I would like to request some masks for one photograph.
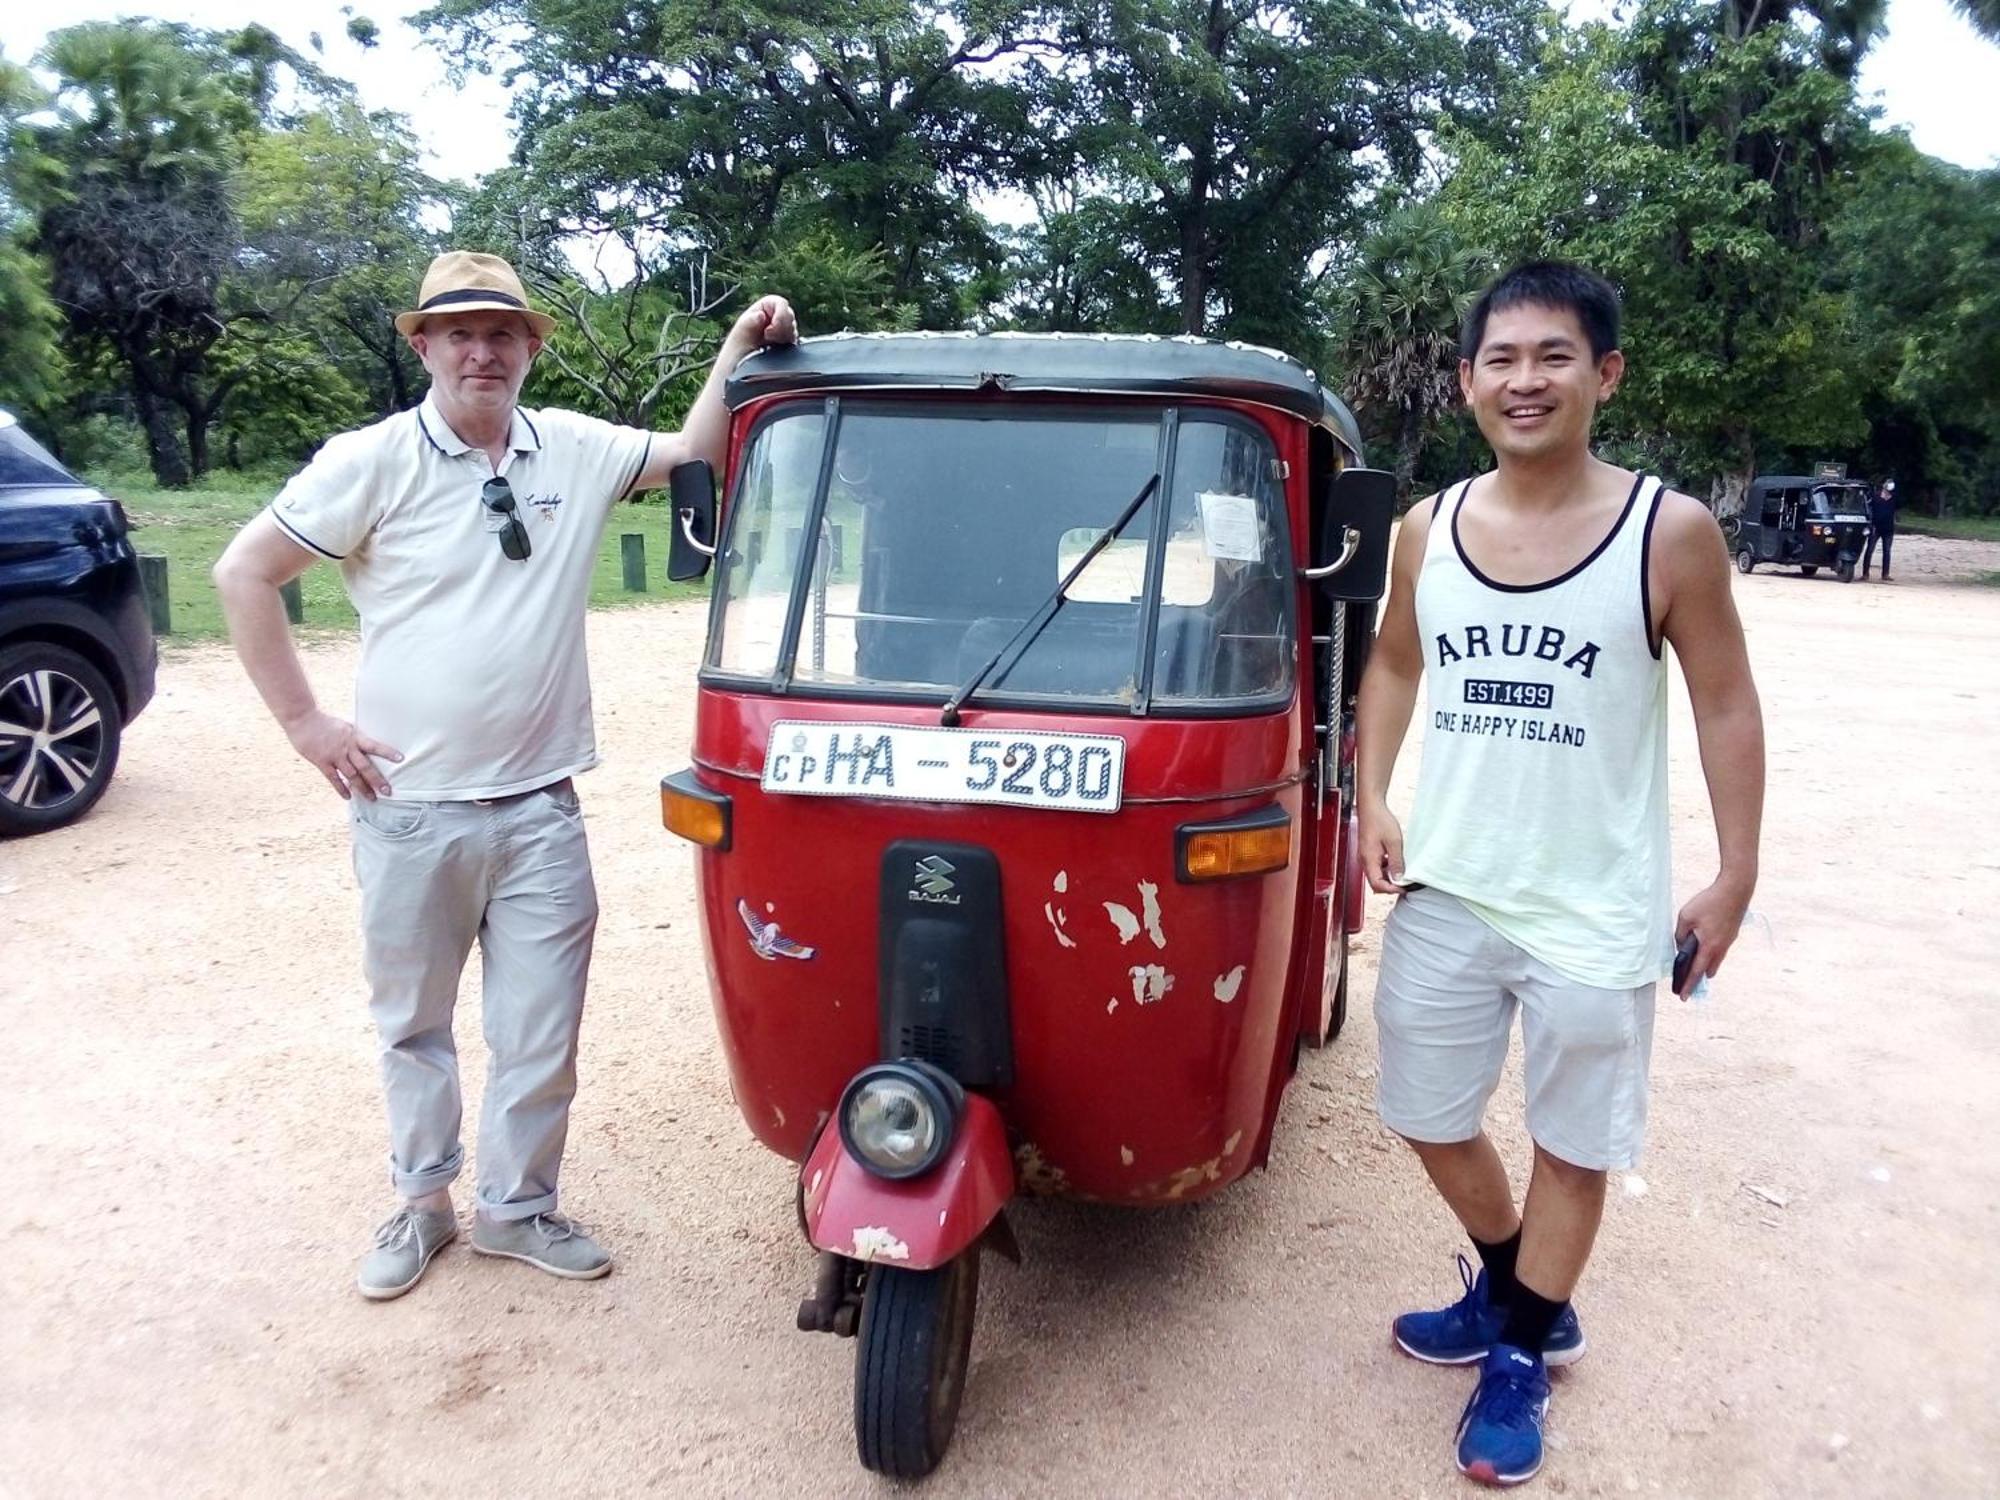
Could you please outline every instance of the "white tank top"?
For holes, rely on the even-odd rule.
[[[1574,981],[1604,988],[1631,988],[1657,981],[1670,970],[1673,944],[1667,808],[1667,673],[1661,645],[1652,638],[1646,567],[1661,483],[1641,474],[1611,532],[1582,562],[1556,578],[1534,585],[1497,584],[1476,570],[1459,539],[1458,513],[1473,480],[1440,494],[1414,594],[1429,714],[1415,805],[1405,837],[1406,878],[1456,896],[1503,936]]]

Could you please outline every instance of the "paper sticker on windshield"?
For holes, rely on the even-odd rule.
[[[1201,491],[1197,496],[1207,554],[1211,559],[1256,562],[1262,561],[1262,538],[1256,501],[1250,496]]]

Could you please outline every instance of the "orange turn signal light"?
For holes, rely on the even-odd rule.
[[[1191,883],[1223,880],[1285,868],[1290,862],[1292,829],[1290,817],[1275,807],[1263,813],[1225,825],[1183,827],[1179,832],[1179,874],[1181,881]]]
[[[662,779],[660,793],[663,824],[667,830],[700,846],[725,851],[731,846],[731,799],[701,786],[690,769]]]

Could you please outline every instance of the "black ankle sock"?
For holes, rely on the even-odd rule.
[[[1487,1274],[1489,1303],[1503,1309],[1511,1304],[1516,1284],[1516,1264],[1521,1241],[1521,1232],[1519,1228],[1505,1240],[1496,1244],[1486,1244],[1474,1238],[1472,1242]]]
[[[1562,1300],[1550,1300],[1517,1281],[1499,1342],[1538,1354],[1542,1351],[1556,1321],[1568,1303]]]

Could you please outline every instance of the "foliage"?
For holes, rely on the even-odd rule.
[[[283,129],[257,132],[246,139],[232,186],[246,250],[234,289],[270,321],[298,328],[317,342],[324,358],[367,395],[367,407],[378,417],[413,404],[421,390],[421,367],[393,326],[394,315],[409,304],[429,258],[441,247],[424,216],[443,207],[445,190],[421,169],[417,144],[401,122],[341,99]]]
[[[1398,211],[1366,242],[1337,299],[1337,322],[1343,391],[1362,419],[1385,430],[1394,447],[1399,503],[1407,508],[1420,451],[1443,417],[1458,404],[1458,323],[1495,268],[1484,256],[1462,242],[1433,200]]]
[[[1535,27],[1531,8],[1484,0],[1452,6],[1384,0],[1307,0],[1231,5],[1219,0],[1073,0],[1064,10],[1063,41],[1075,64],[1056,71],[1048,90],[1050,118],[1059,126],[1068,181],[1090,201],[1048,210],[1023,255],[1038,320],[1057,326],[1092,318],[1076,295],[1114,261],[1141,268],[1158,289],[1151,297],[1130,277],[1112,279],[1108,312],[1136,312],[1138,323],[1234,336],[1312,355],[1314,275],[1362,237],[1371,190],[1416,179],[1424,166],[1426,138],[1444,112],[1483,120]]]
[[[1482,142],[1462,143],[1458,170],[1444,191],[1446,212],[1464,236],[1510,260],[1551,254],[1584,262],[1613,279],[1625,296],[1628,375],[1603,424],[1607,438],[1646,438],[1658,463],[1685,484],[1708,482],[1722,508],[1731,508],[1763,458],[1789,448],[1836,452],[1864,435],[1860,376],[1844,303],[1821,283],[1827,223],[1848,187],[1844,162],[1865,129],[1848,84],[1812,62],[1812,38],[1795,27],[1773,25],[1734,42],[1699,27],[1701,8],[1678,0],[1655,0],[1623,34],[1596,27],[1553,46],[1524,101],[1525,124],[1519,154],[1505,158]]]
[[[913,303],[924,326],[955,326],[972,311],[960,289],[997,269],[1003,251],[969,196],[1035,179],[1043,169],[1028,91],[990,66],[1051,51],[1035,7],[1001,0],[587,0],[442,0],[418,19],[482,66],[505,67],[516,91],[517,147],[526,192],[560,234],[640,231],[682,250],[708,250],[719,263],[744,264],[825,230],[853,248],[879,248],[889,280],[889,304]]]
[[[460,64],[504,73],[516,99],[514,161],[476,185],[432,182],[404,120],[360,109],[350,88],[261,26],[223,33],[141,19],[55,32],[32,75],[0,58],[0,393],[72,459],[128,462],[140,441],[158,483],[282,470],[327,435],[418,400],[424,376],[391,322],[445,244],[507,254],[558,321],[528,396],[647,426],[679,421],[730,318],[752,294],[785,292],[807,330],[980,327],[1221,335],[1273,344],[1330,373],[1409,492],[1485,460],[1454,393],[1454,331],[1468,295],[1505,261],[1552,253],[1602,269],[1625,294],[1630,375],[1599,432],[1604,452],[1668,472],[1726,506],[1755,468],[1844,458],[1858,474],[1897,474],[1914,508],[2000,509],[2000,173],[1953,169],[1872,128],[1853,80],[1885,17],[1885,0],[1643,0],[1615,25],[1572,29],[1527,0],[439,0],[419,20]],[[366,49],[384,34],[344,6],[348,37]],[[1961,6],[1993,29],[1988,0]]]

